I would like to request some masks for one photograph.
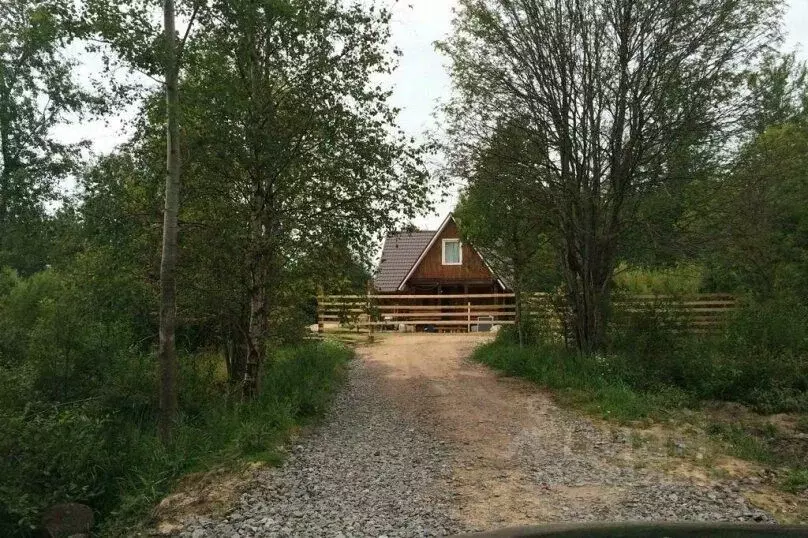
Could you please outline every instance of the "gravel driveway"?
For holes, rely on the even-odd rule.
[[[423,431],[399,412],[379,391],[377,381],[361,361],[355,361],[350,368],[347,385],[339,395],[324,422],[315,432],[293,448],[292,455],[281,468],[262,470],[255,481],[259,487],[242,495],[238,505],[225,520],[199,519],[190,523],[180,535],[189,537],[272,536],[371,536],[376,537],[443,536],[463,531],[465,527],[451,516],[451,491],[445,485],[451,474],[445,444]]]
[[[228,536],[441,536],[458,532],[546,522],[609,520],[773,521],[769,515],[749,504],[734,482],[675,478],[645,464],[643,452],[633,447],[627,438],[609,434],[573,412],[559,409],[546,393],[522,381],[500,377],[484,367],[465,360],[484,335],[410,335],[384,335],[377,344],[359,349],[359,357],[350,368],[349,380],[323,424],[298,444],[282,468],[260,471],[254,488],[246,492],[225,520],[190,520],[180,535],[194,538]]]

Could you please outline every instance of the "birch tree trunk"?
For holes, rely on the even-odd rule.
[[[259,377],[262,363],[266,353],[266,342],[268,326],[267,285],[268,274],[267,270],[266,233],[263,216],[266,199],[259,191],[254,202],[254,212],[252,220],[252,225],[249,297],[250,295],[250,308],[246,356],[244,361],[243,394],[244,399],[254,398],[259,392]]]
[[[159,368],[159,436],[164,443],[170,440],[177,411],[177,363],[175,345],[176,305],[176,269],[178,253],[178,222],[180,165],[178,111],[179,105],[178,86],[177,43],[175,28],[175,9],[173,0],[164,0],[164,27],[166,42],[165,65],[166,87],[167,135],[167,166],[160,279],[161,300],[160,305],[159,346],[158,356]]]

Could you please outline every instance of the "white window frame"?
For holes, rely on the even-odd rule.
[[[442,257],[442,265],[453,266],[457,266],[462,265],[463,261],[462,262],[463,255],[462,246],[462,242],[457,238],[448,238],[442,240],[442,247],[441,251]],[[446,252],[445,247],[448,242],[456,242],[458,245],[459,262],[453,263],[455,262],[449,263],[446,261],[445,252]]]

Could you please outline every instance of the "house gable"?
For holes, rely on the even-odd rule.
[[[481,257],[471,245],[461,242],[462,248],[461,265],[443,265],[443,239],[459,239],[459,232],[455,222],[452,218],[438,234],[408,279],[413,280],[463,281],[476,280],[495,280],[496,278],[488,268]]]
[[[451,212],[443,222],[399,286],[397,291],[403,291],[409,282],[434,281],[449,283],[461,283],[495,281],[504,291],[506,287],[476,250],[472,246],[461,242],[462,251],[461,256],[462,264],[443,264],[443,244],[446,239],[460,239],[459,233],[456,222]]]

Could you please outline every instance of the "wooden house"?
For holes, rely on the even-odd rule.
[[[505,293],[510,291],[501,278],[494,273],[491,267],[473,246],[461,240],[457,223],[450,212],[436,231],[424,231],[402,232],[389,235],[385,240],[379,265],[374,280],[374,286],[379,294],[428,295],[461,294],[484,294]]]

